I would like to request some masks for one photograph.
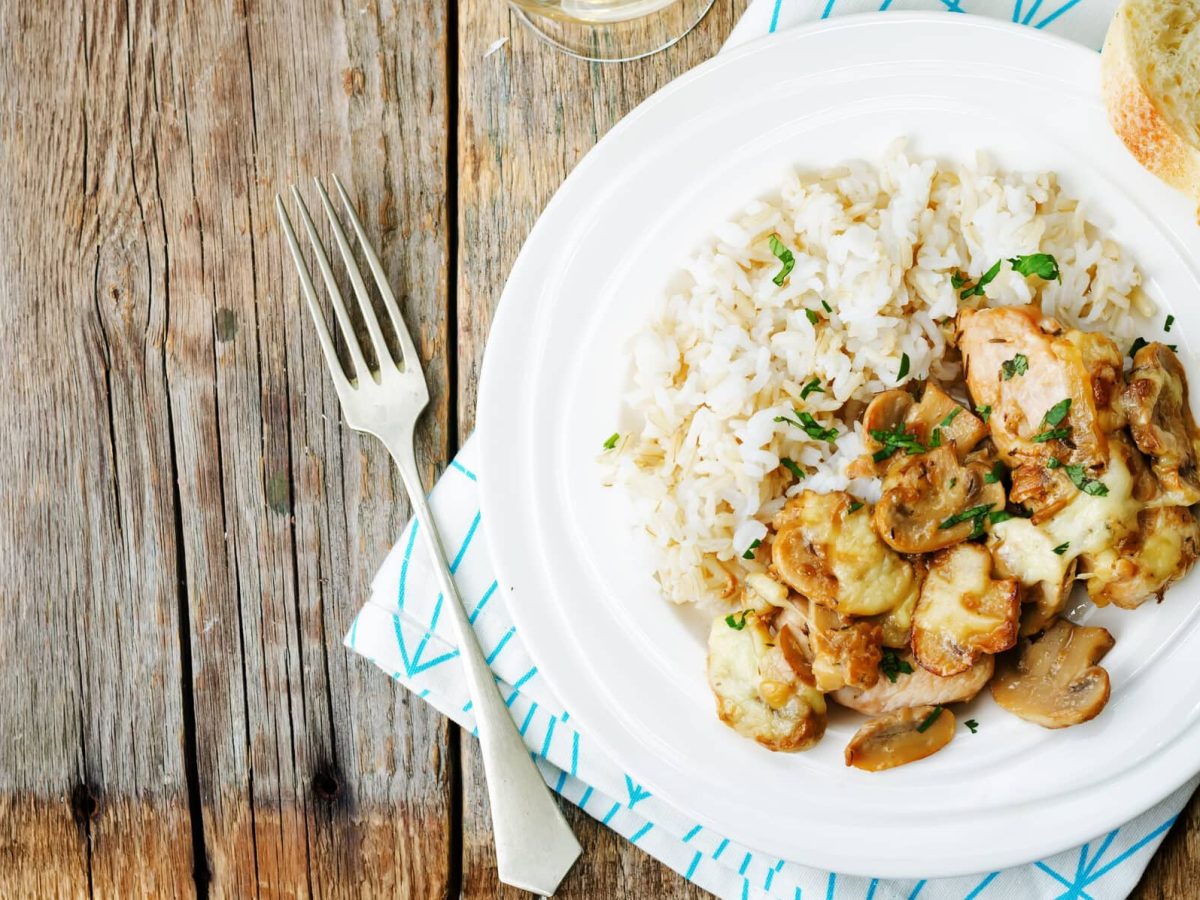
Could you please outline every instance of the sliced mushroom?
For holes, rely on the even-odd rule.
[[[989,510],[1002,510],[1005,504],[1004,487],[999,481],[987,482],[991,467],[978,463],[960,464],[952,447],[944,446],[908,458],[891,466],[883,482],[881,499],[874,508],[873,519],[880,536],[893,548],[903,553],[931,552],[959,543],[971,535],[981,517]],[[964,518],[964,514],[977,509],[979,515]]]
[[[884,449],[884,445],[872,436],[872,432],[895,432],[899,426],[904,425],[915,404],[913,396],[905,390],[893,389],[876,394],[868,405],[863,415],[864,445],[868,454],[873,454]]]
[[[811,673],[793,666],[797,646],[793,643],[786,652],[778,639],[772,635],[764,617],[750,610],[743,610],[728,617],[719,615],[711,626],[708,645],[708,679],[715,697],[719,719],[735,730],[774,751],[796,751],[808,749],[820,740],[826,725],[826,706],[823,694],[812,685]]]
[[[913,566],[881,541],[873,529],[870,517],[857,508],[862,505],[849,495],[841,492],[826,494],[804,491],[791,499],[775,518],[773,525],[776,531],[771,542],[771,569],[779,579],[804,596],[845,616],[871,616],[886,613],[906,602],[918,590],[918,578]]]
[[[1152,598],[1161,600],[1167,587],[1184,576],[1190,569],[1200,554],[1200,526],[1191,510],[1185,507],[1157,507],[1140,510],[1136,527],[1099,554],[1087,554],[1082,558],[1088,577],[1086,583],[1089,595],[1097,607],[1112,604],[1125,609],[1133,609]]]
[[[927,705],[941,705],[972,700],[984,687],[994,673],[994,657],[990,655],[981,656],[969,670],[956,675],[944,678],[933,674],[919,665],[910,653],[899,654],[899,659],[910,672],[902,671],[895,673],[895,682],[883,676],[868,690],[846,687],[831,693],[832,698],[841,705],[868,715],[876,715],[894,710]]]
[[[1021,616],[1019,631],[1020,637],[1027,637],[1045,630],[1052,624],[1065,607],[1075,582],[1078,563],[1078,558],[1070,560],[1061,579],[1057,582],[1041,581],[1026,589]]]
[[[1002,660],[991,685],[992,698],[1002,707],[1021,718],[1048,728],[1059,728],[1079,724],[1095,717],[1104,707],[1111,692],[1107,670],[1095,664],[1115,645],[1112,635],[1104,628],[1078,626],[1060,619],[1038,639],[1021,641],[1019,651]]]
[[[926,758],[949,744],[954,737],[955,717],[950,711],[939,706],[923,706],[895,711],[871,720],[858,730],[845,749],[846,764],[866,771],[881,771]]]
[[[953,444],[960,460],[964,459],[989,432],[982,420],[961,405],[931,381],[926,386],[919,403],[908,413],[907,420],[908,430],[914,433],[923,446]]]
[[[1002,652],[1016,643],[1021,604],[1020,583],[1014,578],[992,578],[993,558],[983,546],[964,543],[938,553],[933,559],[921,590],[913,619],[912,648],[921,666],[939,676],[948,677],[968,670],[981,655]]]
[[[812,653],[812,669],[817,689],[828,692],[847,685],[868,689],[878,681],[881,656],[882,627],[867,620],[847,620],[832,610],[813,603],[809,612],[809,643]]]
[[[1162,343],[1151,343],[1141,348],[1134,357],[1134,365],[1121,399],[1128,418],[1130,430],[1138,448],[1151,459],[1153,473],[1162,488],[1161,505],[1189,506],[1200,501],[1200,474],[1197,470],[1197,459],[1200,454],[1200,438],[1189,404],[1186,375],[1177,355]]]
[[[1016,451],[1009,458],[1017,464],[1011,471],[1010,502],[1031,511],[1033,525],[1039,525],[1067,506],[1078,495],[1078,490],[1069,478],[1063,465],[1051,467],[1050,459],[1065,462],[1047,448],[1039,448],[1033,452]]]

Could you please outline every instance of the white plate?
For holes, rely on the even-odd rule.
[[[876,159],[895,135],[909,134],[913,153],[962,160],[985,148],[1004,168],[1052,169],[1134,255],[1157,302],[1178,319],[1171,339],[1185,343],[1200,323],[1200,237],[1188,204],[1139,168],[1109,130],[1099,96],[1099,56],[1085,49],[1031,30],[969,16],[893,14],[849,18],[777,36],[713,59],[649,99],[602,140],[569,177],[537,223],[508,281],[486,353],[480,399],[483,519],[516,624],[537,665],[582,728],[647,789],[698,821],[750,847],[837,872],[893,877],[938,877],[986,871],[1030,861],[1083,842],[1134,817],[1200,770],[1200,629],[1195,628],[1198,576],[1173,589],[1163,605],[1090,613],[1118,637],[1106,662],[1115,690],[1105,713],[1092,723],[1056,733],[1020,721],[980,699],[968,710],[982,725],[928,761],[876,775],[846,768],[841,758],[855,717],[835,718],[822,744],[806,754],[771,754],[718,723],[704,675],[704,619],[660,600],[619,491],[599,487],[598,446],[616,427],[628,370],[623,345],[644,321],[646,306],[717,224],[778,185],[789,166],[822,167],[853,157]]]

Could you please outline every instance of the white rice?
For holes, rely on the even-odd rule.
[[[863,452],[861,425],[845,421],[847,400],[867,401],[879,391],[931,376],[947,380],[958,376],[957,367],[944,362],[944,327],[960,306],[951,278],[959,270],[975,281],[998,260],[1036,252],[1051,253],[1058,261],[1063,283],[1020,276],[1006,262],[986,291],[989,306],[1040,303],[1044,311],[1075,327],[1105,331],[1124,345],[1134,336],[1138,317],[1153,313],[1133,263],[1086,216],[1080,203],[1062,193],[1053,174],[1000,173],[982,156],[972,167],[911,158],[902,140],[891,145],[878,167],[858,161],[817,175],[795,174],[768,200],[751,202],[738,217],[715,228],[713,240],[687,263],[677,289],[657,302],[649,322],[633,342],[633,386],[626,401],[641,425],[606,456],[613,480],[627,490],[646,530],[660,551],[657,574],[664,596],[677,603],[715,600],[732,577],[756,566],[741,555],[766,533],[766,523],[790,495],[804,489],[849,491],[866,500],[878,499],[875,479],[849,479],[845,468]],[[809,438],[801,428],[774,419],[805,411],[840,434],[834,445]],[[772,232],[794,253],[795,265],[783,287],[772,282],[782,266],[768,246]],[[811,472],[798,484],[779,465],[788,457]],[[824,391],[801,399],[802,387],[816,377]],[[907,377],[898,379],[903,353],[911,360]]]

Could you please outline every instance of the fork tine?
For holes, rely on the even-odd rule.
[[[396,299],[391,289],[380,261],[369,240],[346,190],[335,173],[333,180],[346,210],[373,275],[400,342],[405,369],[419,368],[420,363],[412,338],[404,322]]]
[[[385,341],[368,292],[350,246],[329,197],[319,179],[314,178],[320,197],[348,271],[355,292],[358,298],[361,312],[374,345],[376,357],[382,371],[385,360],[395,365]]]
[[[336,317],[346,341],[355,369],[357,378],[372,377],[360,346],[351,320],[338,287],[323,245],[316,230],[315,225],[297,188],[292,186],[293,197],[299,209],[306,231],[313,246],[314,254],[334,307]]]
[[[276,210],[292,254],[310,313],[314,321],[318,337],[334,382],[340,392],[350,386],[334,348],[332,340],[318,305],[315,290],[295,234],[281,198],[276,195]]]

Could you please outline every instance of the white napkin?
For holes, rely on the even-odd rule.
[[[990,898],[1123,898],[1129,893],[1199,781],[1199,777],[1133,821],[1078,848],[1029,865],[962,878],[910,881],[869,879],[816,870],[751,850],[693,822],[656,798],[607,758],[583,735],[537,671],[516,633],[493,572],[478,505],[476,443],[470,439],[435,487],[430,499],[461,595],[471,610],[471,619],[513,715],[548,784],[560,794],[702,888],[724,898],[766,897],[793,900],[803,897],[927,900]],[[474,722],[452,634],[426,553],[415,541],[417,524],[411,522],[373,580],[371,597],[352,624],[345,643],[462,726],[473,731]],[[726,47],[829,15],[888,9],[933,9],[984,14],[1050,30],[1098,49],[1116,0],[820,0],[755,0],[735,29]]]

